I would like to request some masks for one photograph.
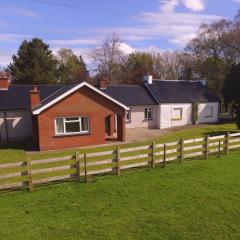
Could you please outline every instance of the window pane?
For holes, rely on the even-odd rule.
[[[148,111],[148,118],[151,119],[152,119],[152,108],[149,108]]]
[[[72,117],[68,118],[65,118],[65,121],[79,121],[79,118],[77,117]]]
[[[213,107],[211,106],[209,106],[205,108],[205,117],[212,117],[213,113]]]
[[[130,120],[130,110],[127,110],[126,113],[126,120]]]
[[[172,115],[172,119],[181,120],[182,118],[182,108],[173,108]]]
[[[87,117],[82,117],[81,120],[81,131],[86,131],[84,132],[89,131],[89,118]]]
[[[56,121],[56,133],[64,133],[64,131],[63,118],[57,118]]]
[[[148,110],[149,109],[145,108],[145,119],[149,118],[148,117]]]
[[[78,122],[67,122],[65,123],[66,133],[76,133],[80,132],[80,123]]]

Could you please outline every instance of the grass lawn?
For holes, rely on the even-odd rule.
[[[108,176],[96,178],[92,183],[85,184],[67,183],[38,188],[33,193],[23,192],[16,192],[0,195],[0,239],[9,240],[61,239],[74,240],[78,239],[85,240],[108,240],[131,239],[184,240],[215,240],[240,239],[240,159],[240,152],[234,152],[226,156],[205,160],[185,161],[182,165],[176,164],[170,164],[164,169],[157,167],[153,169],[146,169],[124,172],[122,176]]]

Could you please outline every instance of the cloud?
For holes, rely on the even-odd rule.
[[[130,54],[136,51],[137,50],[129,45],[129,44],[122,42],[119,47],[122,52],[126,54]]]
[[[216,15],[199,14],[191,13],[164,12],[145,12],[147,13],[142,13],[135,17],[136,22],[136,26],[132,26],[112,28],[111,31],[114,32],[120,36],[126,41],[131,42],[141,42],[149,40],[159,40],[167,38],[170,43],[173,43],[179,46],[182,46],[192,39],[190,38],[195,36],[199,27],[203,22],[207,23],[221,19],[221,17]],[[107,34],[109,31],[109,29],[98,29],[97,31],[103,34]]]
[[[19,34],[3,33],[0,33],[0,41],[5,42],[10,42],[14,41],[13,42],[25,39],[27,39],[31,36],[27,35]]]
[[[15,15],[15,14],[28,17],[36,17],[39,15],[36,12],[29,10],[25,8],[19,7],[5,7],[1,6],[0,10],[0,14],[3,15]]]
[[[97,44],[97,40],[95,39],[89,38],[91,39],[73,39],[57,40],[49,40],[48,43],[53,45],[62,46],[62,47],[65,46],[73,46],[90,45],[95,45]]]
[[[184,5],[191,10],[195,12],[202,11],[205,9],[205,4],[203,0],[182,0]]]
[[[160,11],[166,13],[173,12],[176,8],[178,5],[182,4],[187,8],[195,12],[199,12],[204,10],[205,8],[205,4],[204,0],[163,0],[161,1],[160,2]]]
[[[162,5],[160,6],[160,10],[163,12],[173,12],[175,9],[178,4],[179,6],[179,0],[165,0],[161,1]]]
[[[7,66],[12,60],[12,54],[8,53],[6,53],[0,52],[0,66]]]

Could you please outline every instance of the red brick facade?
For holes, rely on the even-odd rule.
[[[37,116],[37,121],[38,133],[34,135],[39,137],[34,141],[38,143],[39,150],[49,150],[69,148],[100,144],[105,143],[105,118],[110,115],[117,114],[119,122],[118,127],[118,140],[125,141],[125,110],[118,105],[97,93],[87,87],[84,87],[70,95],[44,111]],[[58,117],[72,117],[74,116],[89,116],[90,128],[90,132],[89,134],[66,136],[56,136],[55,133],[54,119]]]

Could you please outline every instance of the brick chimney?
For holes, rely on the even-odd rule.
[[[0,90],[8,90],[10,83],[10,75],[4,74],[0,74]]]
[[[102,89],[106,89],[107,85],[107,80],[104,78],[103,78],[99,80],[99,88]]]
[[[40,103],[40,92],[37,88],[36,86],[33,88],[34,89],[29,91],[30,95],[30,102],[31,108],[32,108]]]

